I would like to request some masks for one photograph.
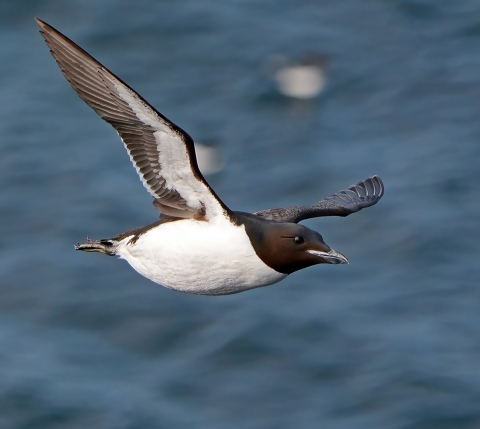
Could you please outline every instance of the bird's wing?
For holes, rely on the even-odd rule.
[[[297,223],[303,220],[310,218],[326,216],[340,216],[345,217],[362,209],[376,204],[382,197],[384,193],[384,184],[378,176],[374,176],[351,186],[347,189],[334,194],[313,205],[299,206],[292,206],[283,208],[269,209],[256,212],[254,214],[268,220],[283,222]]]
[[[40,31],[65,77],[77,93],[94,111],[115,128],[125,145],[131,159],[145,187],[153,197],[155,206],[165,217],[209,219],[229,211],[216,195],[204,178],[198,168],[193,141],[190,136],[157,111],[132,89],[91,56],[73,42],[46,23],[37,19]]]

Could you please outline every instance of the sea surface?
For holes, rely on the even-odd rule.
[[[229,1],[25,0],[0,2],[0,428],[31,429],[184,429],[373,429],[479,429],[480,420],[480,0],[365,0]],[[122,260],[74,251],[73,244],[88,237],[105,238],[159,218],[116,133],[80,100],[63,77],[38,31],[35,15],[59,29],[112,70],[197,141],[215,148],[224,159],[224,169],[206,178],[231,209],[247,211],[314,202],[376,173],[384,180],[386,192],[379,204],[346,218],[319,218],[304,223],[322,233],[326,242],[349,258],[351,265],[310,267],[277,284],[231,296],[205,297],[170,291],[140,276]],[[271,59],[280,55],[294,63],[311,54],[326,57],[326,86],[318,97],[300,101],[279,93],[272,78]]]

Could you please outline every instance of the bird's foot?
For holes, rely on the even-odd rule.
[[[114,256],[116,252],[116,246],[117,248],[116,242],[107,239],[97,240],[92,240],[87,237],[87,242],[83,243],[78,243],[74,245],[75,250],[79,250],[89,252],[98,252],[106,254],[110,256]]]

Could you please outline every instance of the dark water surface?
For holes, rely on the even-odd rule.
[[[0,308],[0,428],[202,428],[463,429],[480,428],[480,272],[478,260],[480,208],[480,1],[423,1],[380,0],[300,1],[67,1],[0,2],[0,179],[1,183]],[[385,179],[386,195],[378,205],[347,218],[318,219],[307,222],[350,259],[349,266],[317,266],[295,274],[276,285],[226,297],[191,296],[162,288],[136,274],[125,262],[95,254],[75,253],[72,242],[109,236],[153,221],[158,217],[115,132],[77,97],[57,68],[32,19],[39,16],[67,34],[145,96],[157,108],[198,140],[215,145],[227,159],[225,169],[208,180],[230,208],[249,211],[276,206],[313,202],[375,173]],[[279,95],[264,68],[269,56],[280,54],[297,58],[308,52],[319,52],[329,57],[327,88],[316,101],[295,101]]]

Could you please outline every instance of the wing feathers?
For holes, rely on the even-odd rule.
[[[93,110],[114,127],[123,141],[131,159],[144,185],[154,198],[154,204],[162,213],[172,217],[202,217],[209,218],[228,212],[228,208],[220,201],[198,170],[193,142],[188,135],[158,112],[132,89],[73,42],[41,20],[37,20],[42,34],[63,74],[77,93]]]
[[[37,20],[42,34],[63,74],[80,97],[98,114],[115,128],[124,143],[132,162],[144,185],[154,198],[154,204],[161,213],[163,218],[186,218],[209,219],[222,214],[229,213],[229,209],[219,199],[198,170],[192,138],[153,108],[137,93],[77,45],[41,20]],[[383,183],[378,176],[373,176],[346,189],[330,196],[313,205],[289,207],[259,211],[254,214],[266,219],[282,222],[296,222],[313,217],[328,216],[345,216],[377,203],[384,193]]]
[[[291,222],[296,223],[309,218],[327,216],[347,216],[364,208],[369,207],[377,203],[382,197],[384,193],[384,184],[378,176],[373,176],[350,187],[326,198],[314,205],[296,206],[259,211],[254,213],[255,214],[269,220],[280,222]]]

